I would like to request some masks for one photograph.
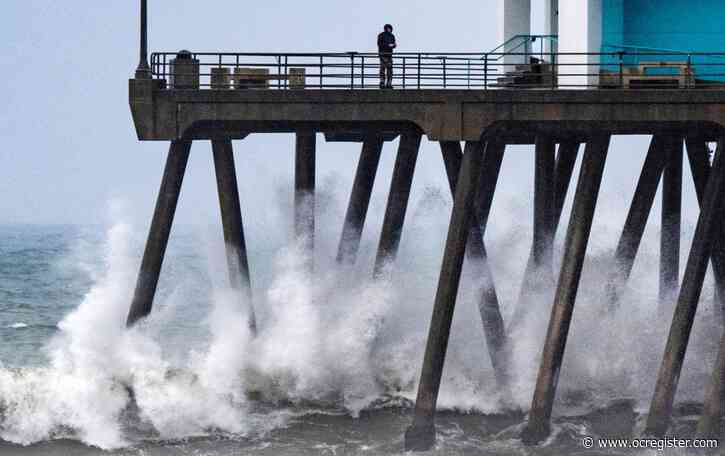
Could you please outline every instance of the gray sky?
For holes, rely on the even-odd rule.
[[[108,199],[119,197],[148,214],[151,209],[161,174],[167,144],[136,142],[127,103],[127,81],[137,64],[138,2],[134,0],[75,1],[39,0],[5,1],[0,19],[0,41],[3,47],[0,76],[4,101],[0,105],[0,223],[54,223],[93,222],[104,215]],[[160,50],[299,51],[372,50],[380,27],[385,22],[395,23],[402,50],[481,50],[493,47],[496,40],[495,17],[480,0],[458,1],[460,8],[450,8],[450,3],[431,1],[403,2],[376,0],[363,2],[320,0],[309,2],[270,0],[263,2],[167,0],[150,0],[151,50]],[[207,144],[196,145],[182,197],[184,206],[190,199],[214,205],[214,190]],[[263,149],[266,156],[276,155],[274,174],[291,175],[290,137],[265,137],[237,144],[238,155]],[[341,171],[349,167],[346,159],[339,164]],[[239,180],[249,177],[242,168]],[[289,171],[278,165],[288,162]]]
[[[145,226],[150,218],[168,145],[164,143],[138,143],[133,130],[127,100],[127,81],[137,64],[138,9],[137,0],[117,0],[60,2],[56,0],[17,0],[6,2],[0,21],[2,103],[0,107],[0,223],[92,223],[104,220],[109,199],[121,198]],[[498,45],[495,0],[411,1],[370,0],[363,2],[331,0],[242,2],[230,0],[150,0],[150,49],[172,51],[184,48],[199,51],[372,51],[382,23],[394,23],[401,51],[486,51]],[[255,135],[235,145],[243,204],[249,207],[265,207],[267,194],[288,186],[291,199],[292,135]],[[216,217],[218,210],[208,143],[197,143],[193,150],[179,208],[180,223],[203,216]],[[319,144],[318,177],[336,176],[347,193],[360,147],[356,145]],[[502,177],[503,191],[524,192],[531,186],[531,154],[521,154],[505,161]],[[428,184],[445,185],[438,147],[424,143],[413,192]],[[638,149],[636,165],[609,165],[608,173],[617,175],[632,188],[647,142],[630,140],[626,144]],[[375,192],[380,195],[387,189],[395,147],[387,146]],[[534,0],[534,32],[542,31],[541,1]]]

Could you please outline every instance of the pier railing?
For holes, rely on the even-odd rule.
[[[725,53],[698,53],[629,51],[625,49],[614,52],[596,53],[560,53],[528,50],[524,52],[477,53],[395,53],[393,57],[393,86],[399,90],[448,89],[469,90],[520,89],[646,89],[650,88],[699,89],[725,88]],[[302,89],[337,89],[360,90],[379,89],[380,55],[375,53],[266,53],[190,52],[155,52],[151,57],[151,69],[153,77],[164,81],[167,88],[180,89],[274,89],[279,90]]]

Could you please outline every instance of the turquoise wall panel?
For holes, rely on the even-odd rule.
[[[602,22],[603,38],[603,52],[612,52],[612,46],[633,46],[685,52],[706,52],[725,53],[725,0],[603,0]],[[695,58],[694,65],[700,65],[697,69],[698,76],[707,79],[725,79],[725,67],[715,66],[709,67],[701,64],[725,63],[725,57]],[[650,60],[658,60],[657,56],[651,56]],[[613,59],[603,59],[609,63]]]

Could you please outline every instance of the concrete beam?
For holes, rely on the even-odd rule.
[[[230,287],[241,294],[242,305],[248,309],[249,326],[254,333],[256,330],[256,322],[252,299],[250,273],[243,224],[240,199],[232,145],[231,140],[212,140],[212,147],[225,245]]]
[[[370,135],[364,141],[354,180],[350,198],[344,221],[342,233],[338,248],[337,261],[342,263],[354,264],[360,243],[371,196],[384,142],[378,135]]]
[[[716,238],[721,229],[721,220],[725,188],[725,137],[719,141],[718,150],[706,188],[701,210],[674,314],[649,413],[645,432],[649,435],[660,437],[664,435],[669,425],[675,395],[684,359],[708,264]]]
[[[637,185],[634,195],[615,253],[613,266],[606,284],[605,295],[610,308],[614,309],[618,304],[622,292],[629,278],[645,229],[663,172],[667,161],[665,151],[665,139],[660,135],[655,135],[652,139]]]
[[[133,298],[127,319],[127,326],[129,327],[150,314],[167,246],[189,156],[191,145],[191,141],[172,141],[170,148],[150,228]]]
[[[710,166],[709,150],[702,136],[696,135],[686,137],[687,153],[699,205],[702,207],[706,188],[710,173],[711,164]],[[717,241],[717,246],[712,253],[712,263],[715,281],[715,314],[721,318],[721,320],[725,319],[725,281],[725,251],[720,247],[721,243]]]
[[[555,207],[555,174],[556,144],[551,137],[544,135],[539,135],[536,140],[535,153],[534,201],[533,240],[532,248],[534,265],[538,273],[549,279],[553,278],[553,246],[555,231],[554,225]]]
[[[316,169],[316,133],[307,131],[296,133],[295,163],[295,188],[294,219],[296,240],[304,244],[303,249],[309,271],[311,272],[314,266],[313,254],[314,250],[315,218],[315,191]]]
[[[379,244],[373,273],[374,277],[381,277],[395,259],[399,246],[405,218],[419,150],[422,137],[420,132],[404,132],[401,136],[396,160]]]
[[[521,437],[525,444],[537,444],[550,434],[550,420],[568,335],[590,234],[610,140],[609,135],[597,135],[588,142],[583,161],[565,244],[565,250],[548,329],[528,422]]]
[[[474,201],[480,178],[484,152],[481,142],[468,142],[466,147],[458,180],[451,218],[431,321],[416,402],[413,425],[405,433],[405,451],[428,451],[435,443],[435,412],[437,400],[455,305],[470,227],[474,219]]]
[[[667,135],[665,145],[665,151],[667,162],[664,170],[662,198],[662,218],[660,244],[660,261],[659,302],[663,309],[668,309],[670,304],[676,299],[677,290],[679,286],[680,256],[681,230],[683,151],[683,138],[679,136]]]
[[[712,126],[725,125],[725,91],[671,90],[490,90],[486,91],[438,90],[363,91],[347,90],[187,90],[161,90],[158,81],[130,80],[130,102],[138,137],[145,140],[208,139],[208,129],[213,128],[228,132],[293,132],[303,128],[332,132],[338,129],[344,131],[399,130],[416,126],[431,140],[451,141],[478,140],[484,131],[500,132],[547,131],[553,135],[566,131],[573,133],[588,134],[596,130],[606,130],[613,134],[650,134],[654,131],[679,127],[696,128],[696,124],[710,123],[707,130],[712,131]]]
[[[479,302],[479,309],[488,351],[498,386],[508,394],[510,349],[493,277],[488,261],[483,235],[486,227],[506,144],[497,143],[491,145],[486,149],[481,177],[474,210],[476,222],[471,226],[466,253],[482,279],[481,294]],[[440,143],[440,145],[452,195],[455,197],[457,183],[463,157],[460,143],[456,142]]]

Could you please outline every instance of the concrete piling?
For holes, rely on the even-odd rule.
[[[667,162],[662,181],[662,216],[660,244],[659,302],[663,309],[667,309],[674,300],[679,284],[680,254],[682,194],[683,148],[682,136],[667,135],[665,141],[665,154]]]
[[[456,193],[448,233],[429,332],[415,407],[414,423],[405,433],[405,451],[427,451],[435,444],[435,412],[437,400],[462,268],[470,228],[474,218],[474,200],[477,192],[483,159],[483,145],[479,142],[467,142],[456,188]]]
[[[725,145],[725,138],[720,138],[718,149],[707,184],[700,213],[677,302],[649,413],[645,433],[659,437],[664,435],[669,425],[675,395],[686,351],[708,264],[716,236],[721,228],[722,202],[725,192],[725,160],[722,152]]]
[[[474,206],[474,221],[471,225],[466,252],[482,281],[479,309],[488,350],[498,387],[508,391],[509,376],[508,372],[510,356],[508,341],[492,274],[489,264],[483,236],[486,227],[502,161],[505,144],[489,144],[486,149],[477,197]],[[451,192],[455,198],[457,180],[460,172],[463,153],[459,142],[441,142],[440,145]]]
[[[361,239],[363,229],[383,146],[383,139],[377,135],[369,135],[364,140],[355,176],[338,249],[337,262],[351,264],[355,262]]]
[[[547,281],[553,279],[553,246],[555,231],[554,225],[555,209],[555,151],[556,143],[551,137],[540,134],[536,136],[535,155],[534,198],[534,227],[532,251],[533,261],[537,276],[543,275]]]
[[[610,136],[601,134],[593,136],[587,144],[580,175],[565,244],[564,256],[554,299],[551,316],[543,351],[528,423],[522,435],[522,439],[525,444],[536,444],[548,436],[550,432],[550,420],[563,357],[583,266],[605,164]]]
[[[704,138],[695,136],[687,136],[686,141],[688,159],[699,205],[702,206],[706,187],[710,172],[710,167],[709,150],[705,142]],[[725,301],[722,300],[725,295],[725,252],[720,246],[720,242],[716,240],[718,248],[714,248],[712,254],[712,261],[715,283],[715,303],[714,308],[716,316],[725,322]],[[721,234],[718,239],[723,235]]]
[[[179,140],[171,143],[159,192],[138,277],[133,299],[127,319],[127,326],[129,327],[150,314],[175,213],[191,147],[191,141]]]
[[[609,307],[613,310],[617,306],[622,292],[629,278],[645,229],[656,195],[666,162],[666,156],[664,150],[664,137],[655,134],[651,141],[623,229],[618,242],[614,257],[614,263],[606,284],[605,296]]]
[[[563,140],[560,144],[556,159],[554,179],[555,178],[554,222],[553,226],[555,234],[558,228],[571,181],[572,176],[578,155],[580,143],[574,140]]]
[[[396,257],[400,241],[416,164],[422,135],[419,131],[407,131],[402,133],[392,179],[390,191],[374,268],[373,276],[379,278],[383,276],[385,270]]]
[[[704,402],[703,413],[698,423],[697,432],[697,438],[704,439],[719,439],[721,435],[721,422],[723,410],[723,398],[725,398],[725,332],[721,338],[717,358],[713,370],[710,382],[706,388]]]
[[[245,299],[249,310],[249,327],[256,332],[256,323],[252,300],[250,275],[238,187],[232,143],[230,139],[223,140],[212,140],[212,147],[220,209],[225,243],[230,285],[232,289],[240,292]]]
[[[567,140],[560,142],[559,151],[556,159],[555,170],[554,226],[553,229],[555,234],[559,225],[569,187],[579,151],[580,143],[572,140]],[[509,324],[509,328],[514,328],[523,320],[526,310],[524,307],[530,283],[533,283],[536,272],[536,266],[534,260],[534,253],[532,248],[527,262],[523,280],[518,299],[513,315]]]
[[[298,242],[302,242],[307,268],[310,273],[314,267],[313,255],[314,251],[315,216],[316,144],[316,136],[314,132],[305,131],[296,133],[295,168],[294,224],[295,236]]]

